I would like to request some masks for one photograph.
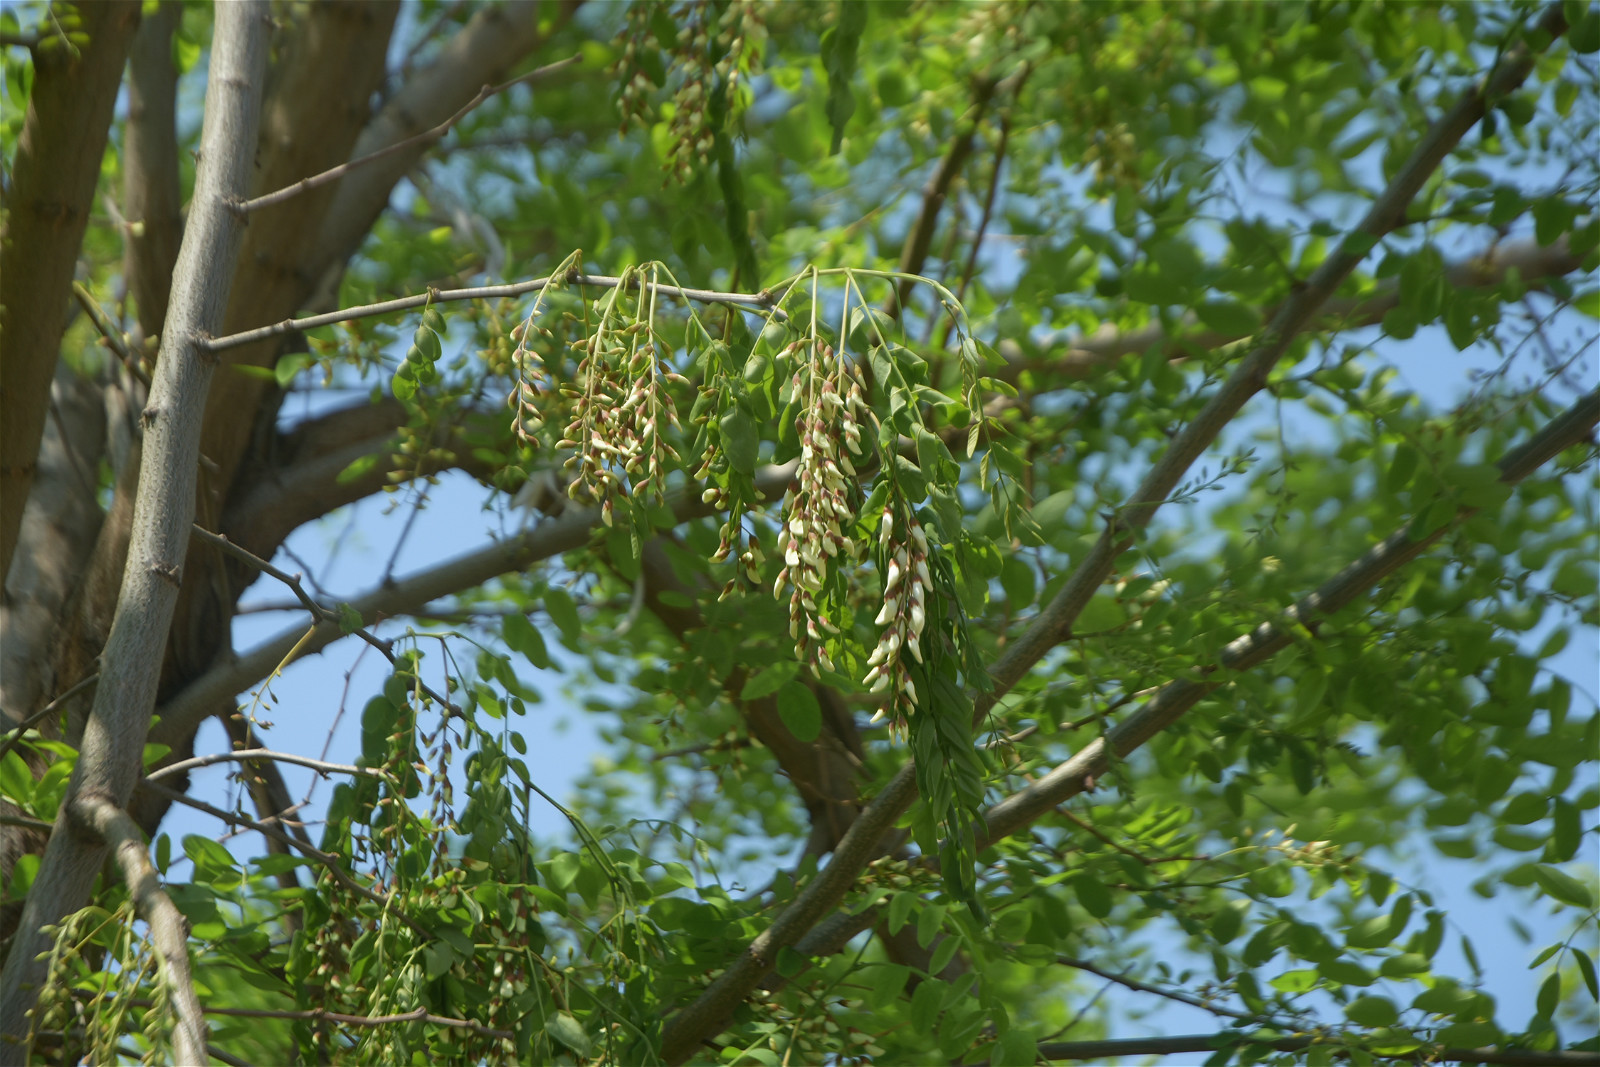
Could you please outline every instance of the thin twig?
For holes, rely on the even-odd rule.
[[[1068,1042],[1041,1042],[1038,1047],[1039,1056],[1046,1061],[1067,1060],[1103,1062],[1124,1057],[1176,1055],[1216,1051],[1234,1047],[1267,1048],[1282,1052],[1299,1052],[1314,1047],[1329,1049],[1336,1055],[1347,1055],[1352,1049],[1337,1034],[1259,1037],[1235,1030],[1211,1034]],[[1448,1062],[1501,1065],[1512,1067],[1600,1067],[1600,1053],[1584,1051],[1552,1051],[1450,1048],[1424,1044],[1407,1052],[1384,1055],[1363,1049],[1365,1055],[1410,1062]]]
[[[484,85],[474,97],[455,113],[435,127],[354,160],[349,161],[275,191],[246,201],[238,205],[237,210],[244,214],[275,205],[307,191],[340,179],[355,169],[407,150],[413,146],[440,140],[457,123],[488,98],[514,86],[538,80],[582,61],[582,55],[577,55],[536,69],[497,86]]]
[[[125,337],[114,326],[87,288],[80,282],[74,281],[72,285],[73,296],[84,310],[95,327],[125,367],[148,389],[151,385],[151,380],[127,346]]]
[[[146,779],[137,787],[169,800],[201,811],[229,824],[246,828],[283,843],[322,864],[340,885],[359,896],[386,909],[385,914],[393,914],[420,936],[431,940],[435,935],[401,911],[389,910],[392,903],[388,898],[359,884],[342,868],[339,857],[321,850],[265,823],[218,807]]]
[[[409,310],[434,304],[469,300],[513,298],[540,291],[554,284],[605,288],[640,287],[694,301],[746,306],[769,311],[778,321],[787,321],[787,314],[776,308],[777,297],[767,291],[756,293],[734,293],[642,282],[635,276],[627,278],[569,272],[519,283],[448,290],[430,289],[424,293],[299,319],[293,319],[227,336],[196,342],[199,346],[213,352],[223,351],[288,333]]]
[[[195,523],[192,528],[197,536],[288,586],[302,606],[312,615],[315,623],[334,622],[346,625],[343,613],[318,605],[304,588],[298,576],[290,575],[230,540],[226,535],[215,533]],[[379,638],[363,626],[348,628],[349,633],[360,638],[384,656],[391,665],[398,665],[398,659],[393,652],[393,642]],[[451,715],[461,716],[460,708],[417,677],[416,682],[421,692]]]
[[[466,1030],[485,1036],[514,1040],[514,1032],[492,1028],[469,1020],[437,1015],[420,1008],[401,1013],[378,1016],[364,1016],[330,1012],[323,1009],[260,1009],[211,1006],[202,1009],[206,1014],[230,1017],[318,1021],[330,1021],[358,1027],[373,1027],[405,1022],[421,1021],[433,1025]],[[133,1007],[148,1008],[155,1006],[153,1001],[142,998],[127,998],[121,1002]],[[93,999],[100,995],[86,991],[74,991],[74,995],[86,999]]]
[[[0,761],[22,740],[28,730],[59,710],[62,705],[82,691],[96,683],[99,678],[99,672],[95,672],[81,679],[43,707],[19,723],[9,734],[0,746]]]
[[[956,293],[957,303],[963,302],[976,268],[977,261],[986,232],[991,219],[1005,162],[1005,156],[1010,130],[1010,115],[1007,111],[1000,116],[1000,132],[993,166],[978,227],[972,241],[968,256]],[[955,324],[953,319],[946,315],[940,345],[941,349],[946,347]]]
[[[386,777],[383,772],[375,768],[332,763],[300,755],[263,748],[256,748],[228,752],[216,753],[189,758],[163,767],[146,776],[146,781],[152,781],[197,768],[227,762],[247,762],[255,760],[271,760],[310,768],[324,775],[337,773],[382,778]]]
[[[1090,823],[1064,807],[1058,807],[1057,812],[1112,849],[1147,866],[1178,862],[1196,862],[1204,857],[1185,855],[1162,857],[1148,857],[1115,841]]]
[[[1074,969],[1090,973],[1134,991],[1149,993],[1179,1002],[1218,1015],[1257,1023],[1263,1025],[1280,1025],[1269,1018],[1209,1003],[1200,998],[1188,994],[1151,985],[1118,973],[1112,972],[1085,961],[1062,955],[1056,958],[1056,963]]]

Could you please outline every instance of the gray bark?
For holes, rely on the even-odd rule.
[[[174,276],[167,322],[150,397],[144,412],[144,460],[135,504],[129,553],[93,708],[86,727],[76,767],[0,979],[0,1061],[19,1064],[26,1059],[30,1014],[46,972],[39,957],[50,945],[44,928],[84,905],[106,855],[106,847],[74,826],[68,814],[76,797],[98,795],[123,808],[142,774],[141,755],[155,698],[164,645],[176,600],[193,517],[201,422],[214,362],[195,342],[220,327],[244,224],[232,207],[247,191],[256,141],[268,41],[268,8],[264,0],[242,0],[217,7],[195,197]]]

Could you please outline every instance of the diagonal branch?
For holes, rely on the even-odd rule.
[[[1036,620],[991,668],[992,690],[973,702],[979,718],[1049,651],[1067,637],[1075,619],[1112,570],[1114,560],[1151,519],[1183,474],[1265,381],[1272,367],[1377,239],[1403,223],[1407,206],[1449,151],[1484,114],[1489,102],[1517,87],[1531,71],[1536,58],[1523,43],[1511,50],[1488,78],[1437,121],[1355,231],[1279,311],[1256,346],[1152,470],[1129,504],[1109,522],[1098,544]],[[667,1021],[662,1040],[662,1057],[669,1063],[683,1063],[705,1039],[721,1031],[775,961],[780,948],[792,945],[816,922],[836,908],[878,848],[879,839],[911,805],[917,795],[914,766],[908,761],[868,806],[838,846],[832,859],[783,911],[694,1002]],[[1567,27],[1560,5],[1551,5],[1539,24],[1554,40]]]
[[[1174,363],[1190,357],[1197,350],[1214,350],[1246,338],[1245,334],[1200,328],[1199,318],[1191,311],[1178,322],[1179,334],[1159,322],[1133,331],[1106,327],[1084,338],[1047,340],[1036,354],[1025,354],[1013,340],[1000,342],[1007,363],[995,371],[995,377],[1016,385],[1024,372],[1078,380],[1115,364],[1125,356],[1140,354],[1159,345]],[[1457,289],[1492,287],[1501,284],[1513,271],[1529,289],[1546,289],[1548,279],[1579,271],[1583,258],[1573,252],[1565,236],[1547,247],[1527,239],[1495,245],[1482,254],[1445,266],[1446,284]],[[1399,281],[1388,278],[1367,296],[1328,299],[1319,310],[1313,330],[1349,330],[1378,323],[1399,301]],[[1268,315],[1273,318],[1282,308],[1281,304]]]
[[[984,78],[975,85],[971,119],[951,143],[939,166],[924,186],[920,212],[907,234],[898,269],[901,273],[914,275],[921,274],[946,199],[952,186],[971,153],[980,122],[999,83]],[[892,315],[899,316],[909,298],[913,282],[903,278],[888,302],[887,311]]]
[[[465,26],[445,44],[432,64],[408,78],[364,128],[350,155],[364,157],[439,123],[454,112],[486,83],[500,79],[504,72],[533,52],[548,36],[539,30],[541,5],[482,6]],[[393,187],[413,166],[427,146],[414,145],[344,177],[323,222],[306,269],[313,277],[341,268],[388,205]],[[550,33],[558,31],[578,6],[573,0],[563,0]]]
[[[535,82],[582,61],[582,55],[574,56],[549,64],[497,85],[484,85],[472,99],[438,125],[414,136],[379,149],[278,190],[251,199],[240,205],[239,211],[246,213],[280,203],[300,194],[342,178],[351,171],[413,148],[425,149],[444,137],[457,123],[484,101],[516,85]]]
[[[1476,508],[1461,508],[1451,522],[1427,532],[1414,522],[1392,534],[1290,609],[1279,622],[1265,623],[1226,646],[1218,664],[1201,672],[1204,680],[1179,679],[1162,686],[1143,706],[1035,782],[992,806],[986,814],[986,828],[979,848],[1021,830],[1049,810],[1082,791],[1089,781],[1105,774],[1114,760],[1129,754],[1172,724],[1209,693],[1226,684],[1229,673],[1254,668],[1291,644],[1295,630],[1341,610],[1436,543],[1458,522],[1478,512]],[[1514,485],[1564,449],[1585,439],[1600,421],[1600,390],[1581,398],[1525,444],[1500,460],[1501,480]]]
[[[1281,1052],[1302,1052],[1314,1047],[1329,1049],[1336,1055],[1347,1054],[1351,1050],[1335,1036],[1255,1036],[1232,1030],[1211,1034],[1043,1043],[1038,1046],[1039,1057],[1048,1061],[1087,1061],[1102,1062],[1122,1057],[1179,1055],[1242,1048],[1268,1049]],[[1408,1062],[1448,1062],[1497,1065],[1509,1067],[1600,1067],[1600,1053],[1590,1052],[1450,1048],[1441,1046],[1426,1046],[1384,1058]],[[1363,1049],[1367,1056],[1382,1055]]]
[[[573,508],[544,520],[518,537],[498,542],[351,599],[348,605],[365,619],[408,614],[438,600],[505,574],[589,544],[595,530],[603,528],[598,508]],[[234,660],[217,665],[191,683],[159,709],[161,718],[149,739],[166,744],[185,736],[219,705],[268,676],[290,659],[320,651],[345,635],[338,621],[323,621],[308,630],[293,628]],[[669,494],[668,505],[680,523],[714,513],[713,505],[701,501],[698,487]],[[781,495],[793,477],[795,463],[761,469],[756,476],[756,488],[769,496]]]
[[[120,868],[139,917],[147,923],[174,1018],[173,1052],[178,1063],[207,1064],[206,1026],[193,981],[187,949],[188,924],[161,885],[159,875],[150,861],[147,843],[133,818],[103,793],[87,793],[74,798],[68,805],[69,817],[78,830],[91,834],[107,844]]]

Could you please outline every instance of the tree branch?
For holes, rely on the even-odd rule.
[[[1291,1036],[1283,1037],[1254,1036],[1239,1032],[1225,1031],[1216,1034],[1069,1042],[1050,1042],[1038,1044],[1040,1058],[1050,1061],[1100,1061],[1133,1056],[1163,1056],[1215,1051],[1231,1047],[1264,1047],[1283,1052],[1298,1052],[1314,1047],[1330,1048],[1337,1056],[1349,1055],[1352,1049],[1334,1037]],[[1600,1067],[1600,1053],[1584,1052],[1478,1049],[1424,1046],[1408,1053],[1385,1055],[1362,1049],[1363,1055],[1417,1063],[1440,1062],[1504,1065],[1511,1067]]]
[[[1121,358],[1161,346],[1171,362],[1189,359],[1195,350],[1215,350],[1242,339],[1248,335],[1200,328],[1199,318],[1192,311],[1181,318],[1177,335],[1160,323],[1129,331],[1107,326],[1087,337],[1042,342],[1037,353],[1028,356],[1015,341],[1002,341],[1000,346],[1007,363],[995,372],[995,377],[1016,385],[1024,372],[1078,380],[1117,363]],[[1530,289],[1544,289],[1546,280],[1579,270],[1582,258],[1572,252],[1565,236],[1547,247],[1529,239],[1494,245],[1482,254],[1446,266],[1446,284],[1459,289],[1489,287],[1501,284],[1513,269]],[[1311,330],[1347,330],[1376,324],[1400,302],[1398,281],[1386,278],[1369,296],[1328,299],[1322,306]],[[1285,306],[1279,303],[1267,316],[1273,319]]]
[[[269,760],[310,768],[325,776],[329,774],[342,774],[386,778],[385,774],[375,768],[338,764],[290,753],[263,748],[252,748],[198,756],[167,765],[147,775],[144,781],[149,782],[197,768],[228,762],[250,762]]]
[[[922,205],[917,218],[908,232],[900,261],[899,270],[906,274],[921,274],[946,197],[971,152],[979,124],[996,89],[996,82],[983,78],[974,87],[972,117],[951,143],[939,166],[925,184],[922,195]],[[886,310],[897,318],[909,298],[913,282],[906,278],[900,282]]]
[[[203,1009],[206,1014],[238,1018],[253,1018],[335,1022],[339,1024],[360,1027],[373,1027],[411,1022],[419,1022],[454,1029],[462,1029],[485,1036],[514,1040],[516,1036],[513,1032],[487,1027],[469,1020],[436,1015],[419,1008],[405,1012],[379,1016],[362,1016],[330,1012],[323,1009],[260,1009],[221,1007],[208,1007]],[[154,1006],[154,1002],[144,998],[130,998],[124,1002],[134,1007],[149,1008]],[[81,994],[87,998],[93,994]]]
[[[215,806],[147,779],[139,784],[140,790],[208,814],[228,824],[255,831],[305,855],[321,864],[343,888],[385,909],[386,914],[394,915],[422,937],[431,940],[434,935],[410,917],[392,907],[393,901],[355,881],[344,869],[338,856],[323,851],[271,825]]]
[[[92,833],[110,848],[120,868],[139,917],[148,924],[150,940],[154,943],[174,1017],[173,1053],[180,1064],[208,1064],[206,1045],[207,1030],[193,982],[187,948],[188,925],[161,885],[159,876],[151,862],[144,836],[130,815],[103,793],[85,793],[68,802],[69,817],[78,829]]]
[[[582,61],[582,55],[573,56],[541,67],[495,86],[485,84],[473,98],[437,126],[411,137],[336,166],[276,191],[253,198],[240,205],[240,211],[247,213],[280,203],[302,193],[340,179],[350,172],[411,148],[427,148],[445,136],[451,128],[484,101],[516,85],[533,83]]]
[[[1535,58],[1522,43],[1509,52],[1491,75],[1435,124],[1356,230],[1273,319],[1261,344],[1251,353],[1161,459],[1120,515],[1111,520],[1095,549],[1069,577],[1063,589],[991,668],[993,688],[974,702],[975,722],[1051,649],[1070,633],[1071,624],[1109,574],[1116,556],[1150,520],[1185,471],[1256,391],[1293,339],[1379,237],[1403,222],[1406,206],[1455,143],[1484,115],[1488,100],[1516,88],[1532,69]],[[662,1039],[662,1056],[669,1064],[683,1063],[705,1039],[722,1030],[734,1012],[774,964],[779,948],[793,944],[813,923],[836,908],[878,847],[878,840],[916,798],[915,770],[909,760],[868,806],[838,846],[831,861],[696,1000],[667,1021]],[[1551,5],[1540,23],[1554,38],[1566,29],[1560,5]],[[1074,783],[1081,787],[1085,768]]]
[[[392,642],[378,638],[363,626],[348,626],[344,616],[338,611],[322,607],[310,597],[297,576],[290,575],[232,542],[226,537],[206,530],[198,524],[193,524],[193,532],[202,539],[259,571],[277,579],[292,590],[303,607],[312,615],[314,624],[330,623],[338,625],[342,631],[358,637],[375,649],[393,666],[399,662],[392,649]],[[450,714],[460,715],[459,707],[419,680],[417,684],[421,692]]]
[[[29,729],[43,722],[62,709],[71,699],[97,682],[99,678],[98,672],[82,678],[37,711],[18,722],[0,746],[0,761],[20,742]],[[9,719],[9,716],[0,711],[0,717]]]
[[[1023,828],[1052,808],[1082,791],[1087,781],[1103,775],[1110,768],[1112,751],[1121,759],[1168,727],[1205,696],[1226,683],[1228,673],[1251,669],[1291,644],[1293,631],[1339,611],[1442,538],[1452,526],[1448,523],[1428,532],[1417,528],[1415,521],[1389,536],[1312,593],[1299,601],[1276,623],[1265,623],[1226,646],[1218,664],[1204,671],[1206,681],[1175,680],[1161,687],[1144,705],[1041,778],[989,808],[979,849]],[[1546,426],[1540,433],[1499,461],[1503,481],[1513,484],[1522,480],[1562,450],[1584,439],[1600,421],[1600,393],[1599,389],[1585,396]],[[1462,508],[1453,521],[1472,516],[1478,509]]]
[[[255,143],[267,49],[268,9],[261,0],[244,0],[217,8],[195,199],[174,279],[173,299],[145,419],[144,462],[136,501],[131,544],[93,706],[58,821],[58,832],[78,796],[102,795],[118,808],[126,804],[138,779],[168,626],[171,621],[189,538],[203,409],[213,367],[194,341],[219,325],[244,223],[230,208],[246,189]],[[28,1033],[28,1016],[45,978],[41,956],[49,941],[45,929],[84,904],[101,863],[105,848],[71,833],[52,833],[0,977],[0,1035],[20,1039]],[[21,1046],[0,1049],[8,1060]]]
[[[432,64],[410,77],[365,126],[351,153],[352,157],[367,156],[441,122],[477,93],[484,82],[494,82],[544,40],[538,26],[539,5],[481,7],[467,24],[446,43]],[[354,252],[388,203],[395,184],[410,170],[425,149],[418,144],[409,151],[396,153],[347,176],[340,184],[330,210],[326,214],[308,265],[311,274],[318,277],[338,269]],[[565,4],[555,23],[558,28],[570,16],[572,5]]]
[[[1260,1016],[1209,1003],[1202,999],[1177,991],[1145,983],[1133,978],[1104,969],[1085,961],[1065,956],[1057,956],[1055,963],[1092,974],[1136,992],[1143,992],[1169,999],[1218,1015],[1256,1023],[1260,1025],[1272,1025],[1271,1021]]]
[[[37,50],[33,57],[33,79],[6,196],[6,212],[0,232],[0,388],[0,583],[8,575],[32,481],[67,311],[66,299],[99,177],[122,68],[141,13],[138,4],[88,4],[80,11],[86,41],[79,47]]]
[[[404,579],[383,585],[351,600],[348,605],[366,618],[402,615],[506,573],[525,569],[534,563],[585,546],[602,525],[598,508],[572,508],[545,520],[516,537],[490,545]],[[286,659],[317,652],[344,636],[338,622],[325,621],[308,630],[292,628],[232,661],[215,666],[185,687],[160,709],[161,720],[151,734],[151,740],[169,744],[193,730],[214,709],[285,664]],[[679,523],[714,513],[712,505],[700,501],[698,486],[670,494],[667,500]],[[794,462],[759,470],[755,486],[770,497],[782,494],[793,477]]]
[[[552,284],[616,288],[624,284],[623,278],[571,272],[518,283],[447,290],[430,290],[425,293],[298,319],[285,320],[275,324],[209,340],[204,344],[211,352],[219,352],[289,333],[439,304],[467,300],[513,298],[540,291]],[[753,294],[724,292],[642,282],[629,277],[627,285],[695,301],[749,306],[756,309],[769,310],[782,321],[787,318],[774,307],[777,297],[768,291]]]
[[[159,337],[165,320],[171,282],[182,233],[179,151],[176,130],[176,93],[178,74],[172,55],[172,40],[181,18],[181,4],[173,0],[163,0],[136,33],[129,59],[126,122],[124,128],[124,209],[127,219],[124,266],[128,287],[135,300],[140,328],[146,338]]]

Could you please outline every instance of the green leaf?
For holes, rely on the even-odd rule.
[[[1226,944],[1238,936],[1242,929],[1244,908],[1235,906],[1231,903],[1219,909],[1212,918],[1209,928],[1212,936],[1219,944]],[[1249,902],[1237,902],[1247,906]]]
[[[1033,603],[1035,591],[1035,574],[1027,559],[1017,555],[1008,555],[1004,560],[1000,580],[1008,598],[1009,609],[1013,612],[1021,612]]]
[[[502,619],[502,637],[509,648],[523,656],[535,667],[541,670],[549,669],[550,662],[546,645],[543,636],[521,612],[512,612]]]
[[[1600,1001],[1600,982],[1597,982],[1596,967],[1590,955],[1580,948],[1574,947],[1571,951],[1578,965],[1584,981],[1591,995],[1595,1000]]]
[[[576,648],[580,639],[580,622],[576,606],[571,596],[562,587],[550,586],[545,589],[542,599],[546,614],[557,628],[568,645]]]
[[[582,1058],[590,1057],[593,1047],[590,1038],[574,1015],[568,1012],[561,1011],[553,1014],[546,1020],[545,1029],[549,1036]]]
[[[1330,980],[1339,984],[1365,987],[1376,981],[1376,977],[1360,965],[1348,960],[1340,958],[1320,962],[1317,967],[1318,972]]]
[[[1400,305],[1390,309],[1382,318],[1382,328],[1387,335],[1399,340],[1406,340],[1415,335],[1419,325],[1418,317],[1415,310],[1405,305]]]
[[[0,793],[10,798],[26,809],[32,810],[36,782],[21,754],[14,749],[0,759]]]
[[[775,964],[775,968],[779,974],[786,978],[792,978],[805,969],[809,962],[808,957],[789,946],[782,946],[779,950]]]
[[[1536,1011],[1538,1016],[1548,1020],[1553,1018],[1560,1001],[1560,992],[1561,982],[1559,972],[1554,971],[1542,982],[1536,998]]]
[[[1034,1038],[1027,1032],[1014,1026],[1000,1036],[990,1062],[995,1067],[1012,1067],[1037,1063],[1038,1058],[1038,1047]]]
[[[1110,892],[1103,882],[1086,872],[1080,872],[1073,880],[1074,891],[1080,903],[1089,914],[1097,918],[1104,918],[1111,913],[1113,902]]]
[[[929,1034],[933,1032],[947,983],[937,978],[928,978],[921,982],[913,994],[910,1012],[910,1021],[914,1031],[924,1034]]]
[[[910,966],[890,963],[877,963],[864,969],[861,977],[868,990],[864,998],[868,1006],[875,1010],[884,1010],[902,996],[911,973]]]
[[[1592,54],[1600,50],[1600,13],[1591,9],[1584,16],[1573,24],[1567,36],[1573,52],[1584,55]]]
[[[945,906],[941,904],[925,904],[918,914],[916,928],[917,941],[921,947],[925,948],[929,947],[943,924],[943,920],[946,910]]]
[[[868,4],[842,1],[836,6],[836,25],[822,35],[820,50],[828,83],[826,113],[832,132],[829,155],[839,152],[846,125],[857,108],[851,86],[856,68],[858,46],[867,22]]]
[[[1094,633],[1115,629],[1126,622],[1126,610],[1113,597],[1101,594],[1092,597],[1073,625],[1073,633]]]
[[[821,733],[821,711],[817,698],[809,687],[797,681],[787,681],[777,690],[777,706],[781,719],[798,740],[808,743],[814,741]]]
[[[745,475],[754,474],[758,454],[759,438],[753,419],[742,407],[736,406],[724,414],[719,422],[723,449],[733,469]]]
[[[790,659],[781,661],[756,672],[747,679],[740,693],[740,700],[754,700],[771,695],[776,692],[797,675],[800,665],[798,661]]]
[[[1352,1022],[1369,1027],[1381,1027],[1393,1025],[1399,1018],[1399,1011],[1389,998],[1377,996],[1362,996],[1354,1000],[1345,1007],[1345,1014]]]
[[[907,891],[900,891],[891,900],[888,910],[888,927],[891,934],[897,934],[905,924],[912,910],[919,902],[919,897],[914,893]]]
[[[1253,333],[1260,327],[1262,320],[1260,314],[1253,308],[1240,302],[1231,300],[1211,300],[1196,306],[1195,312],[1203,324],[1229,338],[1242,337]]]
[[[1499,1043],[1502,1038],[1499,1028],[1489,1021],[1471,1021],[1453,1024],[1442,1029],[1434,1036],[1437,1042],[1450,1047],[1479,1048]]]
[[[1591,910],[1596,906],[1591,888],[1559,868],[1549,864],[1528,864],[1524,869],[1530,872],[1534,880],[1547,895],[1559,901],[1582,909]]]
[[[1534,202],[1532,208],[1535,224],[1535,236],[1540,246],[1550,246],[1569,230],[1575,216],[1575,210],[1563,199],[1556,197],[1549,197]]]

